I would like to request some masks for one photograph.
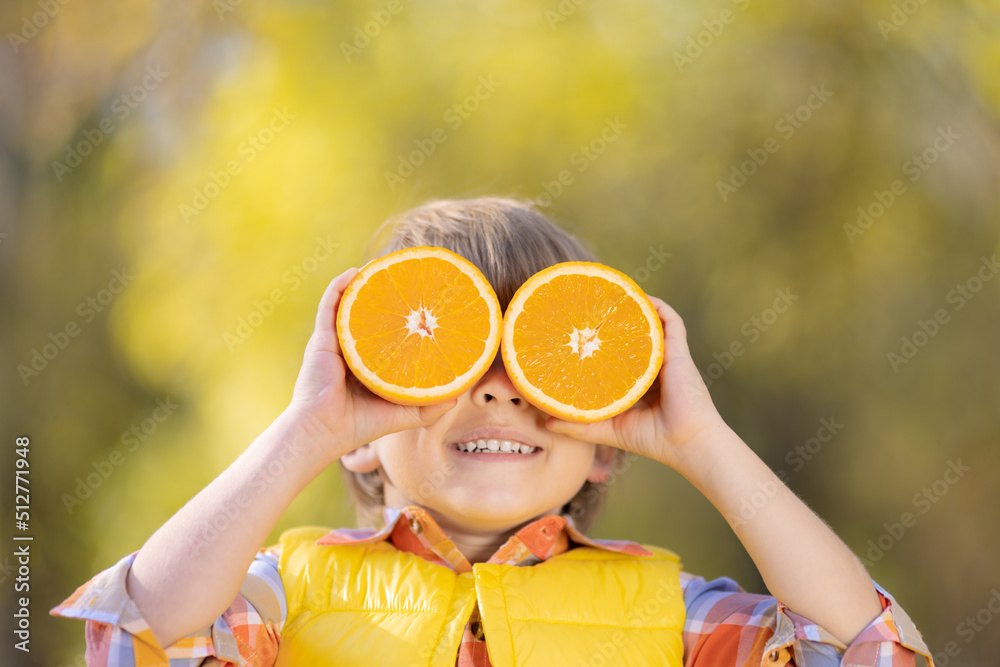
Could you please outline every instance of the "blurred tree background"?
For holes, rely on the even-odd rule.
[[[936,653],[956,641],[959,665],[993,665],[1000,650],[1000,623],[986,605],[1000,590],[1000,517],[998,200],[1000,177],[1000,15],[996,1],[709,2],[576,0],[388,1],[49,2],[0,4],[0,216],[3,325],[4,517],[13,513],[14,436],[31,436],[32,652],[27,656],[3,644],[4,665],[82,665],[83,625],[46,615],[77,586],[133,549],[232,461],[287,405],[320,294],[333,275],[362,262],[373,230],[387,217],[432,197],[510,194],[550,203],[547,212],[685,317],[693,354],[726,421],[868,562],[872,576],[897,596]],[[677,474],[641,459],[631,465],[594,534],[671,546],[699,575],[731,575],[752,591],[764,586],[722,517]],[[327,471],[295,502],[274,532],[299,524],[347,525],[354,521],[336,470]],[[0,555],[5,619],[13,606],[12,546]],[[970,637],[960,624],[977,615],[982,628]]]

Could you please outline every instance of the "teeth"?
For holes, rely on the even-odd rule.
[[[536,448],[523,444],[508,440],[490,439],[481,439],[457,444],[457,448],[461,451],[466,452],[514,453],[527,454],[534,452]]]

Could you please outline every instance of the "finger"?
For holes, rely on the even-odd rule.
[[[577,440],[592,443],[609,445],[615,447],[620,447],[612,422],[614,418],[591,423],[581,423],[562,420],[555,417],[549,417],[545,423],[546,427],[553,432],[567,435]]]
[[[329,349],[339,354],[339,344],[336,334],[335,323],[337,309],[344,291],[348,284],[358,274],[358,269],[350,268],[333,279],[329,284],[321,298],[318,306],[313,337],[322,349]]]
[[[458,399],[452,399],[442,403],[420,407],[418,411],[418,415],[421,420],[423,426],[431,425],[442,416],[457,405]]]
[[[650,296],[650,300],[654,305],[663,325],[664,331],[664,366],[671,359],[691,357],[687,341],[686,327],[680,315],[670,306],[659,298]]]
[[[368,412],[372,418],[377,437],[405,430],[424,427],[431,425],[444,414],[457,405],[457,398],[452,400],[437,404],[425,406],[417,406],[396,404],[374,394],[370,394],[363,399],[365,406],[361,409]]]

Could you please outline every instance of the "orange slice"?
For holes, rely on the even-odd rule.
[[[519,288],[508,306],[503,323],[502,357],[510,379],[524,397],[539,409],[565,420],[581,422],[593,422],[619,414],[634,404],[655,381],[663,359],[663,328],[657,313],[645,293],[625,274],[604,265],[586,262],[567,262],[552,266],[534,275]]]
[[[354,375],[373,392],[392,402],[410,405],[424,405],[442,402],[462,394],[486,372],[495,358],[499,346],[501,319],[500,306],[492,287],[475,265],[449,250],[435,247],[418,247],[400,250],[369,262],[346,287],[337,312],[337,332],[343,356]]]

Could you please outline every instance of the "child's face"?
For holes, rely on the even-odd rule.
[[[450,527],[466,530],[505,530],[545,514],[556,513],[577,493],[586,480],[601,482],[607,477],[613,451],[549,431],[544,425],[547,415],[529,404],[512,386],[499,357],[480,381],[458,399],[458,404],[430,426],[395,433],[375,441],[343,458],[346,467],[361,473],[381,467],[387,507],[418,505],[428,510],[445,531]],[[505,440],[537,448],[530,454],[511,453],[484,454],[459,451],[458,445],[474,440]]]

